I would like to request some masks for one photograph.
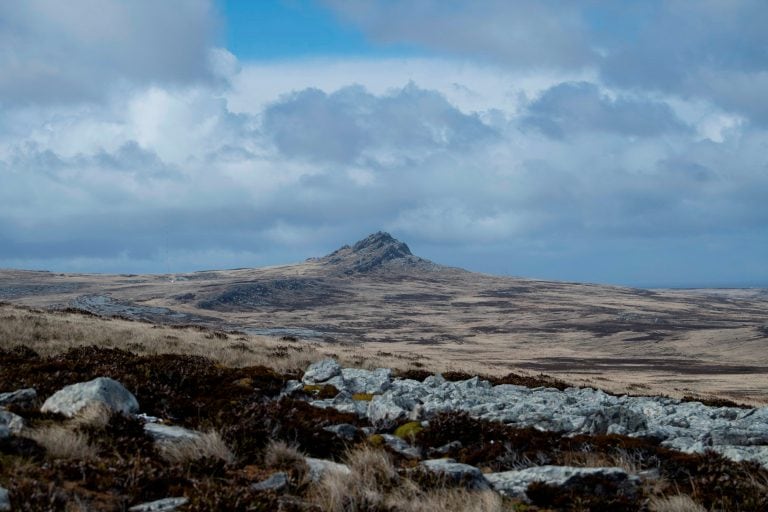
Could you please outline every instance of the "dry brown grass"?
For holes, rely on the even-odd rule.
[[[300,452],[296,446],[280,441],[272,441],[266,446],[264,457],[264,464],[268,467],[275,469],[286,470],[295,470],[306,471],[307,468],[304,455]]]
[[[652,512],[706,512],[706,508],[696,503],[690,496],[684,495],[674,495],[676,496],[659,497],[655,497],[650,500],[649,507]]]
[[[622,449],[620,449],[613,453],[579,452],[564,452],[561,456],[563,465],[579,467],[618,467],[630,474],[638,474],[641,470],[641,461],[637,455]]]
[[[220,435],[217,431],[212,430],[190,439],[160,442],[157,446],[162,457],[169,462],[174,463],[180,463],[189,462],[205,458],[209,458],[218,459],[228,463],[233,462],[234,456]]]
[[[118,348],[142,355],[175,354],[202,356],[230,367],[267,366],[279,371],[303,371],[311,363],[327,357],[336,357],[344,366],[367,368],[381,367],[406,368],[408,363],[399,357],[362,356],[345,344],[330,344],[304,340],[295,341],[276,337],[218,333],[193,327],[179,328],[114,318],[103,318],[67,312],[38,310],[5,304],[0,306],[0,349],[9,349],[21,344],[44,356],[58,355],[72,348],[94,345],[105,348]]]
[[[347,454],[345,461],[351,473],[329,472],[311,488],[311,500],[320,506],[322,510],[333,512],[360,512],[375,509],[390,509],[411,512],[437,510],[451,512],[496,512],[502,510],[502,498],[493,491],[468,491],[463,489],[441,488],[425,491],[412,481],[399,475],[389,455],[383,451],[369,446],[354,449]]]
[[[90,460],[95,459],[98,455],[97,448],[93,445],[85,434],[67,426],[56,425],[52,425],[24,431],[23,435],[33,440],[45,449],[49,457],[60,459],[85,460]]]

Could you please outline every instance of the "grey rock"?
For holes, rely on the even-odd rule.
[[[276,472],[267,479],[252,485],[250,489],[257,491],[265,491],[267,490],[280,491],[286,488],[288,484],[287,474],[283,472]]]
[[[326,383],[334,386],[341,391],[344,391],[351,394],[360,393],[381,394],[390,387],[392,370],[381,368],[372,371],[359,369],[348,369],[346,368],[341,370],[341,374],[330,378]]]
[[[143,428],[145,432],[157,442],[166,442],[170,443],[177,442],[193,441],[201,438],[201,433],[196,431],[177,426],[173,426],[156,423],[146,423]]]
[[[461,449],[463,444],[459,441],[453,441],[451,442],[436,448],[433,448],[428,451],[428,455],[432,457],[438,457],[443,456],[448,454],[452,451]]]
[[[172,497],[145,503],[130,507],[128,510],[132,512],[168,512],[175,511],[178,507],[182,506],[188,502],[188,498],[184,497]]]
[[[11,509],[10,499],[8,490],[0,486],[0,511],[10,511]]]
[[[309,470],[308,475],[311,481],[316,482],[321,480],[325,474],[334,472],[344,474],[349,474],[350,470],[348,466],[328,460],[306,457],[305,460]]]
[[[587,415],[580,429],[583,433],[598,434],[603,434],[610,433],[626,435],[648,429],[647,421],[644,415],[626,407],[620,406],[613,406],[599,409],[594,412]]]
[[[353,425],[345,423],[344,424],[340,424],[324,427],[324,430],[328,431],[333,433],[344,440],[353,441],[357,434],[358,429]]]
[[[617,483],[620,489],[627,493],[632,493],[641,481],[638,477],[629,475],[622,469],[617,467],[595,468],[589,468],[562,466],[538,466],[524,469],[497,473],[492,473],[485,475],[486,479],[496,491],[506,496],[528,500],[526,493],[528,487],[531,483],[540,482],[554,486],[565,487],[576,484],[581,477],[588,476],[596,476]]]
[[[93,404],[102,404],[112,411],[127,414],[138,413],[139,405],[134,395],[118,382],[110,378],[100,377],[89,381],[70,385],[63,388],[47,399],[41,408],[41,412],[59,413],[69,417],[73,417],[84,408]]]
[[[325,382],[341,373],[341,367],[337,361],[333,359],[324,359],[310,365],[303,376],[302,381],[305,384],[315,384]]]
[[[389,394],[377,395],[369,402],[367,409],[367,417],[372,423],[377,424],[396,421],[396,420],[407,417],[413,405],[408,405],[406,400]]]
[[[4,406],[12,404],[27,403],[33,402],[37,397],[37,393],[35,389],[31,388],[25,388],[17,391],[2,393],[0,393],[0,406]]]
[[[381,437],[389,448],[407,458],[413,459],[417,459],[421,458],[421,450],[418,448],[411,445],[402,439],[396,436],[388,434],[382,434]]]
[[[424,461],[421,463],[423,467],[434,473],[442,475],[456,483],[461,483],[471,489],[484,490],[490,487],[489,483],[479,469],[473,466],[456,462],[452,459],[433,459]]]
[[[293,395],[293,394],[303,390],[304,383],[296,380],[289,380],[286,384],[281,392],[280,397],[289,396]]]
[[[24,427],[24,420],[22,417],[11,412],[0,409],[0,427],[6,428],[10,433],[15,434],[19,434]]]
[[[4,439],[9,437],[11,435],[10,431],[8,427],[3,425],[0,425],[0,439]]]

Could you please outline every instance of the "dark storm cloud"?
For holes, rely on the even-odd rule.
[[[436,91],[425,90],[412,84],[382,96],[375,96],[359,86],[346,87],[330,94],[316,89],[308,89],[285,96],[278,102],[268,106],[264,113],[263,129],[283,154],[328,162],[351,163],[363,156],[376,160],[387,159],[377,152],[381,152],[401,158],[406,155],[417,158],[427,153],[441,149],[462,150],[477,142],[493,138],[494,131],[480,121],[477,116],[462,113]]]
[[[591,131],[598,131],[633,136],[653,136],[667,132],[684,131],[688,128],[677,118],[672,110],[667,104],[650,100],[621,97],[613,99],[602,93],[595,84],[584,82],[570,82],[560,84],[547,90],[535,101],[529,107],[524,123],[539,129],[548,135],[561,138],[573,134],[580,134]]]

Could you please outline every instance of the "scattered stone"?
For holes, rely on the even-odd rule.
[[[89,381],[70,385],[63,388],[47,399],[41,408],[41,412],[49,412],[62,414],[68,417],[73,417],[84,408],[90,405],[100,403],[106,406],[110,411],[122,413],[127,415],[138,412],[139,405],[135,397],[120,383],[110,378],[100,377]]]
[[[350,469],[346,465],[326,460],[306,457],[305,460],[309,470],[309,477],[311,481],[316,482],[321,480],[326,473],[335,472],[345,474],[350,474]]]
[[[196,431],[177,426],[173,426],[156,423],[146,423],[144,426],[144,431],[157,442],[181,442],[201,439],[201,433]]]
[[[421,459],[421,450],[418,448],[411,445],[399,437],[388,434],[380,434],[387,446],[397,453],[411,459]]]
[[[4,428],[8,430],[11,434],[19,434],[24,427],[24,419],[20,416],[8,411],[0,410],[0,428]]]
[[[183,497],[174,497],[172,498],[167,498],[137,505],[129,508],[129,512],[169,512],[174,511],[179,507],[187,503],[189,498]]]
[[[0,486],[0,511],[10,511],[11,509],[9,494],[8,490]]]
[[[433,448],[428,451],[428,455],[431,457],[439,457],[444,456],[448,454],[452,451],[458,450],[462,448],[462,443],[459,441],[453,441],[451,442],[436,448]]]
[[[452,459],[433,459],[424,461],[420,464],[431,472],[443,476],[455,483],[460,483],[471,489],[482,490],[490,488],[489,483],[481,471],[477,468],[473,466],[456,462]]]
[[[267,479],[252,485],[251,489],[255,491],[268,491],[266,490],[280,491],[286,488],[288,484],[287,475],[283,472],[276,472]]]
[[[627,492],[632,492],[639,485],[640,481],[638,477],[628,475],[623,469],[616,467],[592,468],[561,466],[540,466],[523,469],[483,475],[494,489],[503,495],[510,497],[527,500],[529,499],[526,492],[530,483],[539,482],[554,486],[563,487],[574,485],[583,477],[596,477],[616,483]]]
[[[4,406],[12,404],[24,404],[33,402],[37,397],[37,393],[35,389],[31,388],[27,388],[11,392],[0,393],[0,406]]]
[[[337,361],[333,359],[325,359],[314,363],[308,367],[302,379],[303,384],[315,384],[324,382],[336,376],[341,374],[341,367]]]
[[[345,423],[343,424],[333,425],[325,427],[324,426],[324,430],[331,432],[335,434],[339,437],[345,440],[349,441],[353,441],[357,435],[358,430],[356,426],[349,424]]]

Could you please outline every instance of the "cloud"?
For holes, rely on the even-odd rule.
[[[492,0],[481,2],[464,2],[432,0],[376,0],[368,2],[348,2],[341,0],[325,0],[325,4],[332,8],[343,19],[356,25],[377,42],[387,44],[414,43],[430,50],[481,59],[489,59],[511,67],[542,68],[579,68],[590,64],[594,59],[593,52],[585,35],[585,26],[575,3],[546,0],[524,0],[513,2],[502,0]]]
[[[643,98],[635,98],[620,96],[612,98],[601,92],[596,84],[585,82],[570,82],[560,84],[547,90],[535,101],[529,107],[524,123],[539,129],[548,135],[560,138],[591,131],[598,131],[630,136],[652,136],[670,132],[686,131],[687,127],[678,119],[668,104]]]
[[[160,2],[141,0],[126,2],[118,0],[30,0],[22,2],[1,2],[0,11],[0,97],[4,105],[23,103],[56,103],[100,99],[111,92],[111,86],[149,83],[176,85],[213,79],[209,60],[217,29],[217,16],[212,2],[205,0],[172,0]]]
[[[571,71],[594,71],[606,86],[643,93],[651,92],[710,101],[718,107],[764,125],[768,122],[768,108],[765,93],[768,83],[768,30],[768,4],[761,0],[699,0],[624,2],[588,2],[530,1],[440,2],[436,0],[349,2],[341,0],[325,0],[326,4],[344,20],[356,26],[372,39],[383,43],[409,45],[441,56],[491,62],[509,69]]]
[[[329,94],[317,89],[309,89],[289,94],[266,108],[264,112],[263,130],[270,136],[279,150],[288,157],[299,157],[322,162],[350,163],[368,160],[385,164],[392,158],[399,162],[405,159],[420,160],[430,153],[441,150],[462,151],[479,142],[492,138],[495,132],[476,116],[462,113],[436,91],[424,90],[411,83],[401,89],[393,90],[382,96],[375,96],[360,86],[349,86]]]

